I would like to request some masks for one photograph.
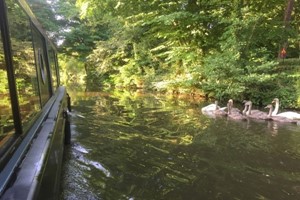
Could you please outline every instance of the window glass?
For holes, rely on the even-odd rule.
[[[10,98],[8,86],[8,77],[6,71],[6,66],[5,62],[3,45],[1,35],[0,33],[0,149],[12,135],[14,132],[14,126],[12,112]]]
[[[55,51],[51,48],[50,44],[49,46],[48,52],[50,67],[51,69],[52,83],[54,90],[56,89],[58,85],[57,74],[57,67],[56,56]]]
[[[13,57],[13,62],[15,73],[16,84],[18,92],[19,103],[22,121],[23,129],[27,129],[27,128],[32,123],[30,123],[40,110],[41,106],[39,94],[39,90],[37,74],[35,63],[35,56],[33,47],[30,22],[29,19],[25,13],[16,2],[12,0],[6,1],[8,9],[8,17]]]
[[[49,82],[49,75],[47,63],[47,52],[44,51],[45,47],[45,44],[43,36],[33,27],[32,30],[34,49],[35,53],[36,63],[38,75],[39,88],[40,92],[41,100],[42,105],[44,105],[50,97]]]

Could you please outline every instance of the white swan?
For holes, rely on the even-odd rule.
[[[269,118],[267,113],[264,112],[259,110],[252,110],[252,102],[250,101],[244,101],[245,105],[245,109],[243,110],[243,114],[250,118],[255,119],[265,120]]]
[[[246,120],[247,118],[243,115],[239,109],[235,108],[233,108],[233,100],[231,99],[230,98],[227,104],[228,113],[227,111],[227,113],[229,118],[236,120]]]
[[[227,107],[220,108],[218,105],[218,101],[214,101],[216,102],[213,104],[211,104],[202,108],[201,110],[203,114],[210,115],[226,115],[228,114],[224,111]]]
[[[201,111],[204,112],[209,112],[214,111],[220,108],[218,105],[218,101],[214,101],[216,102],[213,104],[208,105],[202,108]]]
[[[275,108],[273,112],[272,111],[272,116],[277,116],[286,118],[291,119],[295,119],[299,120],[300,118],[300,114],[296,112],[289,111],[287,112],[283,112],[278,114],[279,108],[279,100],[278,98],[274,98],[272,102],[273,103],[275,103]]]
[[[269,117],[268,119],[279,122],[292,123],[300,124],[299,123],[299,121],[292,119],[287,118],[282,116],[278,116],[278,115],[273,116],[273,105],[271,104],[268,105],[264,108],[268,108],[269,110],[268,117]]]

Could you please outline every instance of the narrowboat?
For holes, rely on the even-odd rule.
[[[64,146],[70,142],[70,124],[68,118],[68,113],[71,109],[70,104],[70,100],[65,87],[60,84],[56,46],[49,39],[31,10],[25,0],[0,0],[0,104],[0,199],[59,199],[59,194]]]

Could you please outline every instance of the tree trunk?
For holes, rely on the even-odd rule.
[[[286,5],[284,16],[284,32],[287,33],[289,31],[291,19],[292,13],[294,6],[294,0],[287,0]],[[278,58],[285,58],[286,54],[286,50],[288,46],[288,39],[286,36],[283,40],[283,41],[280,48],[279,49]],[[287,36],[288,36],[288,34],[284,35]]]
[[[289,28],[290,23],[291,19],[291,17],[294,5],[294,0],[287,0],[287,5],[285,10],[284,21],[285,28]]]

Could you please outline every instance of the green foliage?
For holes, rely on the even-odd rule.
[[[168,0],[163,1],[125,0],[116,1],[112,0],[70,0],[66,1],[56,0],[49,10],[58,10],[56,15],[47,11],[43,13],[50,19],[60,19],[60,25],[64,24],[64,32],[62,50],[70,56],[75,56],[77,60],[85,63],[85,70],[89,84],[94,83],[99,87],[141,87],[145,89],[153,89],[189,92],[197,90],[209,96],[219,99],[234,98],[238,100],[250,99],[257,104],[265,104],[275,97],[280,98],[283,106],[295,106],[297,99],[297,79],[295,75],[296,68],[289,62],[284,63],[277,59],[279,51],[284,43],[288,40],[287,57],[292,58],[299,57],[299,7],[295,6],[292,15],[292,20],[287,27],[284,21],[286,2],[277,0],[267,1],[260,0],[256,1],[225,0],[221,1],[183,0],[176,1]],[[77,65],[73,64],[69,68]]]
[[[223,19],[223,23],[227,25],[223,34],[220,38],[220,49],[211,51],[210,56],[205,57],[205,64],[201,74],[203,79],[202,84],[202,88],[206,94],[221,99],[235,98],[241,101],[244,99],[250,99],[257,104],[265,104],[271,101],[276,95],[283,99],[283,105],[288,106],[294,105],[297,98],[292,91],[296,89],[289,86],[294,84],[296,80],[287,76],[294,71],[285,71],[285,73],[278,71],[278,63],[276,60],[278,45],[278,41],[284,36],[282,33],[283,27],[275,20],[271,20],[271,15],[276,18],[280,16],[274,14],[274,10],[285,5],[275,3],[268,6],[275,6],[267,12],[260,12],[260,10],[254,10],[250,5],[242,6],[237,4],[232,16],[239,16],[236,18],[227,18]],[[263,11],[263,7],[257,7]],[[293,36],[290,33],[289,37]]]
[[[78,58],[65,55],[59,55],[60,76],[60,79],[62,83],[67,85],[71,83],[76,85],[79,84],[84,84],[86,78],[85,63],[79,60]]]
[[[218,99],[229,98],[235,98],[239,97],[239,95],[245,91],[245,86],[241,79],[244,72],[239,65],[238,60],[239,55],[235,52],[231,52],[227,51],[218,55],[214,54],[209,56],[205,59],[205,67],[202,68],[201,73],[202,77],[201,86],[204,91],[208,95],[214,96]]]
[[[6,71],[5,71],[1,69],[0,70],[0,94],[7,94],[8,92],[8,84]]]

